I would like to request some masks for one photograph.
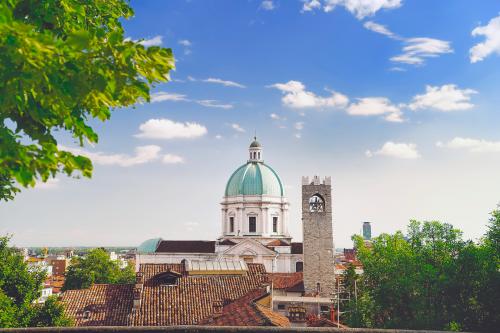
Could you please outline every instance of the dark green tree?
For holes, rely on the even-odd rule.
[[[411,221],[406,236],[399,232],[392,235],[383,234],[373,239],[371,246],[367,246],[362,237],[354,236],[358,256],[364,266],[364,273],[357,284],[358,299],[357,303],[350,302],[348,306],[349,311],[345,317],[348,324],[355,327],[397,328],[418,329],[488,331],[494,331],[500,326],[500,316],[497,308],[500,297],[500,266],[498,249],[500,212],[493,211],[487,234],[480,242],[463,241],[461,232],[450,225],[437,222],[423,222]]]
[[[43,305],[34,303],[41,295],[42,284],[45,278],[45,274],[41,271],[30,267],[24,262],[24,257],[13,248],[8,246],[9,237],[0,237],[0,327],[17,327],[40,326],[65,326],[71,323],[64,314],[62,306],[55,298],[51,298],[49,302]]]
[[[167,81],[169,71],[174,68],[174,60],[171,50],[155,46],[147,48],[136,41],[125,38],[121,20],[133,17],[133,11],[126,0],[5,0],[0,2],[0,200],[11,200],[20,186],[34,186],[37,180],[45,181],[60,172],[70,175],[76,171],[87,177],[91,177],[92,165],[88,158],[74,155],[58,146],[55,135],[59,130],[68,133],[81,145],[86,141],[96,144],[99,135],[88,125],[93,118],[102,121],[110,119],[112,110],[133,105],[139,101],[150,101],[150,86],[156,83]]]
[[[85,257],[77,257],[73,258],[70,266],[67,272],[63,290],[78,289],[82,289],[90,287],[93,283],[106,284],[120,284],[133,283],[135,280],[135,273],[133,268],[130,264],[124,268],[120,268],[119,263],[110,259],[109,255],[104,249],[99,248],[91,250]]]

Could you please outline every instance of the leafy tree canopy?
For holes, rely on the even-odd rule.
[[[45,274],[40,270],[28,267],[24,260],[23,256],[14,249],[8,246],[9,237],[0,237],[0,328],[11,327],[48,326],[70,326],[71,322],[64,314],[63,308],[55,296],[50,298],[42,305],[34,303],[41,295],[42,284],[45,278]]]
[[[70,175],[76,170],[88,178],[92,174],[92,164],[88,158],[74,155],[58,146],[54,133],[58,131],[67,132],[82,145],[86,141],[95,144],[98,140],[98,135],[89,125],[90,119],[107,120],[114,109],[133,105],[141,100],[150,101],[150,86],[156,83],[167,81],[169,71],[174,68],[174,60],[171,50],[155,46],[147,48],[138,42],[125,38],[121,20],[130,18],[134,13],[126,0],[5,0],[0,2],[0,200],[11,200],[19,190],[19,186],[34,186],[37,180],[45,181],[60,171]]]
[[[110,259],[109,255],[104,249],[98,248],[90,251],[86,257],[74,257],[69,268],[68,269],[63,290],[78,289],[82,289],[90,287],[93,283],[106,284],[120,284],[133,283],[135,280],[135,274],[134,269],[130,264],[124,268],[120,268],[119,263]]]
[[[411,221],[406,235],[400,232],[393,234],[383,234],[373,239],[372,243],[367,243],[359,236],[353,237],[359,258],[364,268],[363,276],[358,277],[357,290],[358,298],[345,305],[348,309],[345,318],[349,325],[356,327],[398,328],[417,329],[491,331],[498,329],[500,322],[500,315],[498,311],[498,299],[500,299],[500,261],[498,247],[500,240],[500,211],[492,212],[487,235],[478,243],[463,240],[461,232],[450,225],[434,221],[426,222]],[[346,279],[353,281],[352,272],[346,272]]]

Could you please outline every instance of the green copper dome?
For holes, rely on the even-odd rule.
[[[246,164],[241,166],[232,174],[227,183],[225,192],[225,196],[252,195],[284,196],[284,187],[278,175],[271,167],[261,162],[249,162]]]

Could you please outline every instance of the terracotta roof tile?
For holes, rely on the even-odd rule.
[[[133,285],[128,284],[126,285],[96,284],[87,289],[77,290],[68,290],[62,294],[61,300],[65,306],[66,313],[75,320],[75,326],[124,326],[129,324],[128,318],[132,307],[133,293]],[[85,317],[88,313],[88,318]]]
[[[303,284],[303,272],[296,272],[294,273],[273,273],[269,275],[273,283],[273,289],[284,289],[290,291],[297,291],[295,290],[288,290],[291,288],[295,288],[301,283]]]
[[[274,312],[269,308],[264,305],[256,303],[257,300],[267,295],[266,289],[260,288],[252,291],[240,298],[224,306],[222,312],[206,319],[199,324],[202,324],[212,326],[274,326],[289,327],[290,323],[288,319],[280,314]]]
[[[203,275],[191,276],[187,274],[182,264],[145,264],[140,266],[138,284],[142,284],[142,292],[140,292],[140,306],[134,310],[133,305],[135,284],[121,285],[104,285],[96,284],[87,289],[77,290],[69,290],[63,293],[61,298],[65,306],[67,314],[74,318],[77,326],[142,326],[195,325],[216,314],[214,310],[214,303],[229,304],[256,290],[261,290],[268,279],[263,264],[248,264],[248,273],[244,275]],[[167,274],[169,278],[174,277],[175,283],[169,286],[163,278],[168,271],[174,274]],[[263,316],[261,309],[253,309],[258,316]],[[85,318],[86,314],[90,317]]]

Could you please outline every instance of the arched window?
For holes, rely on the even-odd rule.
[[[324,210],[324,199],[318,194],[314,194],[309,200],[309,204],[310,212],[323,212]]]
[[[259,151],[258,156],[259,161],[261,157],[261,153]]]
[[[277,233],[278,231],[278,218],[277,216],[273,216],[273,224],[272,229],[273,227],[273,233]]]
[[[234,233],[234,217],[232,216],[230,217],[229,218],[229,231],[230,233]]]
[[[303,272],[303,262],[296,262],[295,268],[296,270],[296,272]]]
[[[317,293],[320,293],[321,291],[321,286],[319,282],[317,284]]]

